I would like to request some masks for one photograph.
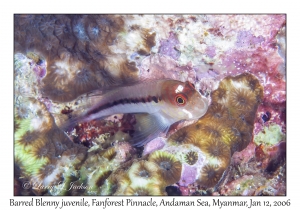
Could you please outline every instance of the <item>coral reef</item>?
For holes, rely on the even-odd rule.
[[[115,43],[117,39],[126,39],[126,37],[118,37],[121,32],[126,36],[134,35],[125,31],[123,18],[116,15],[15,15],[15,51],[25,53],[32,52],[47,60],[47,74],[43,80],[42,90],[44,95],[55,101],[64,102],[72,100],[82,94],[96,89],[109,87],[112,85],[119,85],[129,81],[136,80],[138,71],[134,62],[128,60],[123,52],[116,54],[109,48]],[[135,50],[142,54],[149,54],[149,50],[155,43],[155,34],[143,29],[143,34],[138,34],[140,39],[136,47],[140,48]]]
[[[285,59],[286,19],[285,15],[105,15],[39,15],[15,14],[14,19],[14,76],[15,80],[14,105],[14,162],[15,166],[14,181],[14,195],[286,195],[286,76]],[[130,143],[130,135],[138,129],[139,116],[133,113],[125,114],[115,114],[104,119],[82,122],[70,127],[62,129],[63,122],[82,112],[90,102],[90,96],[94,94],[103,95],[111,90],[132,84],[161,79],[170,79],[185,82],[198,91],[209,103],[208,111],[199,119],[178,122],[172,125],[168,132],[143,145],[135,146]],[[174,101],[180,105],[188,100],[189,96],[182,95]]]
[[[249,74],[245,73],[234,77],[228,77],[221,81],[219,85],[219,88],[212,92],[212,104],[209,108],[206,114],[195,123],[183,128],[169,137],[167,141],[168,143],[177,145],[192,144],[200,149],[205,156],[204,164],[197,181],[201,186],[210,187],[214,186],[217,184],[226,168],[229,167],[231,155],[236,152],[243,150],[250,142],[252,138],[252,133],[255,114],[260,101],[262,100],[263,87],[258,84],[254,90],[247,85],[249,81],[258,81],[255,77]],[[213,96],[218,94],[221,90],[225,90],[228,94],[224,95],[221,102],[217,96],[213,98]],[[188,137],[192,135],[192,139]]]

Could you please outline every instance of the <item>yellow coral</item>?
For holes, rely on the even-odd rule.
[[[262,92],[263,90],[257,78],[250,74],[245,73],[234,77],[229,76],[223,79],[220,83],[218,89],[212,92],[212,101],[207,113],[194,124],[184,127],[172,135],[168,139],[168,143],[185,144],[192,144],[200,148],[200,149],[207,157],[207,164],[202,169],[198,182],[205,187],[212,187],[219,181],[224,171],[230,163],[230,157],[234,152],[243,150],[249,143],[252,139],[252,134],[255,115],[257,108],[263,97]],[[192,154],[186,157],[193,157]]]
[[[185,161],[190,165],[194,165],[198,160],[198,153],[194,151],[192,151],[188,152],[185,156]]]
[[[167,186],[171,184],[173,184],[179,181],[181,174],[182,166],[181,162],[176,159],[175,156],[167,152],[160,151],[156,151],[149,156],[148,160],[155,163],[158,167],[159,168],[158,172],[161,177],[162,182]]]
[[[201,173],[201,174],[198,180],[198,183],[202,186],[208,187],[212,187],[216,184],[217,184],[221,177],[222,177],[223,173],[225,170],[225,168],[217,166],[218,165],[206,165],[202,168]]]
[[[138,185],[142,185],[144,186],[150,183],[159,183],[159,177],[158,170],[159,170],[158,166],[154,163],[149,161],[142,160],[138,162],[137,162],[132,165],[128,171],[128,175],[132,182],[132,186]]]

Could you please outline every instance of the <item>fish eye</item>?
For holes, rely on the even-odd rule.
[[[180,94],[176,96],[176,104],[180,106],[182,106],[186,104],[186,97],[184,97],[184,96]]]

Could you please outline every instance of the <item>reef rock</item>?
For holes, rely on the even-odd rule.
[[[15,195],[286,195],[286,76],[285,59],[286,15],[74,15],[37,15],[15,14],[14,19],[14,77],[15,81],[14,104],[14,158],[15,162],[14,187]],[[134,131],[136,119],[134,114],[119,114],[103,119],[80,123],[71,128],[61,130],[61,123],[72,117],[72,113],[80,111],[86,102],[91,91],[97,90],[100,94],[118,87],[138,82],[158,79],[172,79],[192,83],[202,96],[207,98],[210,104],[206,114],[198,120],[180,122],[173,125],[167,134],[163,134],[140,147],[133,147],[128,141],[130,133]]]

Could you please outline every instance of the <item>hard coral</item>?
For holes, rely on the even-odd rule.
[[[252,110],[254,105],[256,105],[256,95],[251,92],[244,89],[235,89],[230,95],[229,100],[230,105],[231,103],[232,108],[238,110],[238,113],[243,112],[248,112]]]
[[[15,142],[15,144],[19,145],[24,147],[24,149],[28,148],[30,146],[32,147],[34,142],[37,141],[39,141],[39,138],[41,138],[41,136],[39,132],[35,131],[31,132],[29,131],[25,133],[22,136],[18,137],[16,137]]]
[[[191,151],[187,153],[185,157],[185,160],[189,165],[193,165],[197,162],[198,158],[198,153],[194,152],[195,151]]]
[[[216,138],[209,138],[200,143],[199,147],[205,152],[207,153],[209,157],[216,158],[219,160],[226,162],[227,162],[227,160],[230,155],[230,150],[229,146],[224,143],[223,142],[223,141]]]
[[[223,105],[216,103],[217,104],[212,104],[211,103],[210,108],[206,114],[206,118],[208,118],[208,119],[216,122],[217,121],[221,122],[229,119],[229,112],[228,108]]]
[[[228,88],[226,88],[226,86],[222,83],[220,84],[218,89],[212,92],[211,97],[212,97],[212,101],[222,104],[226,104],[228,96]]]
[[[258,85],[257,80],[253,75],[246,73],[233,77],[228,77],[221,81],[218,89],[213,92],[212,99],[212,104],[205,115],[194,124],[184,127],[169,137],[168,142],[172,144],[175,141],[179,139],[181,143],[191,143],[200,148],[207,157],[207,165],[202,169],[198,180],[201,186],[208,187],[212,187],[218,182],[226,168],[228,167],[230,158],[234,152],[243,150],[249,143],[252,139],[252,134],[255,114],[259,104],[257,98],[262,99],[261,91],[254,92],[252,88],[244,85],[245,82],[257,85],[254,89],[262,90],[262,88]],[[214,97],[214,93],[216,93],[220,90],[227,92],[221,97]],[[187,136],[193,136],[193,142],[181,141],[181,139],[186,139]]]
[[[212,187],[217,184],[220,179],[222,175],[225,170],[225,168],[220,167],[216,165],[210,165],[210,164],[204,166],[201,171],[201,176],[200,176],[198,181],[200,185],[207,187]]]
[[[101,190],[101,194],[104,195],[112,195],[117,194],[115,195],[122,194],[124,190],[124,188],[125,190],[130,183],[130,180],[128,176],[125,176],[121,173],[112,173],[108,178],[105,183],[106,184],[102,186]]]
[[[15,179],[15,194],[22,195],[121,195],[127,194],[146,195],[195,195],[285,195],[285,157],[286,153],[285,136],[286,121],[285,60],[285,15],[154,15],[23,15],[15,15],[14,45],[16,54],[14,58],[15,70]],[[134,130],[135,119],[132,114],[116,119],[112,117],[103,121],[83,123],[68,131],[68,136],[56,127],[76,113],[87,98],[78,96],[99,88],[103,92],[117,86],[142,80],[164,78],[192,82],[202,95],[207,97],[211,96],[211,104],[206,114],[196,122],[182,122],[172,126],[166,140],[162,136],[142,147],[134,148],[126,141],[130,133]],[[54,186],[50,189],[39,189],[37,185],[27,191],[21,187],[23,181],[41,183],[45,186]],[[159,153],[170,156],[172,160],[159,165],[153,162],[154,155]],[[68,188],[71,184],[88,186],[92,189],[81,189],[63,190],[64,186]],[[176,161],[177,170],[170,170],[169,163]]]
[[[58,183],[64,179],[68,179],[69,175],[65,171],[65,167],[74,170],[76,165],[82,162],[85,157],[86,149],[82,147],[77,150],[75,144],[60,130],[56,126],[53,118],[50,114],[45,105],[36,99],[32,98],[26,99],[24,99],[28,105],[25,109],[30,112],[27,116],[22,118],[17,115],[15,120],[19,124],[15,131],[15,153],[16,163],[20,170],[19,177],[26,177],[27,181],[34,183],[39,186],[32,186],[29,193],[40,195],[46,193],[48,189],[37,187],[43,185],[55,184]],[[21,194],[26,193],[25,191],[21,190]]]
[[[158,167],[159,168],[158,172],[161,177],[163,183],[167,186],[171,184],[176,183],[180,178],[182,167],[182,166],[181,162],[176,159],[175,156],[166,152],[158,151],[156,151],[150,155],[148,159],[150,162],[154,162]]]
[[[171,135],[168,139],[169,143],[178,145],[182,144],[193,143],[197,142],[194,139],[196,138],[187,131],[183,129],[180,130]]]
[[[70,101],[82,94],[98,88],[106,88],[112,84],[117,85],[136,78],[138,70],[135,66],[135,63],[127,60],[126,56],[114,53],[109,50],[109,46],[114,43],[118,35],[124,28],[124,21],[120,16],[106,15],[33,15],[27,16],[19,15],[15,15],[15,39],[17,52],[27,52],[31,50],[40,53],[47,61],[47,73],[43,80],[43,95],[55,101],[62,102]],[[153,36],[155,37],[155,33],[150,35],[146,32],[147,42],[146,46],[151,48],[155,43]],[[109,71],[103,70],[108,68]]]
[[[109,161],[113,159],[117,154],[116,149],[113,147],[111,147],[107,149],[100,152],[100,155],[105,158],[109,160]]]
[[[131,180],[132,183],[131,186],[144,186],[150,183],[157,183],[159,182],[158,175],[158,169],[159,169],[155,163],[149,161],[145,161],[143,160],[133,164],[128,171],[128,175]]]

